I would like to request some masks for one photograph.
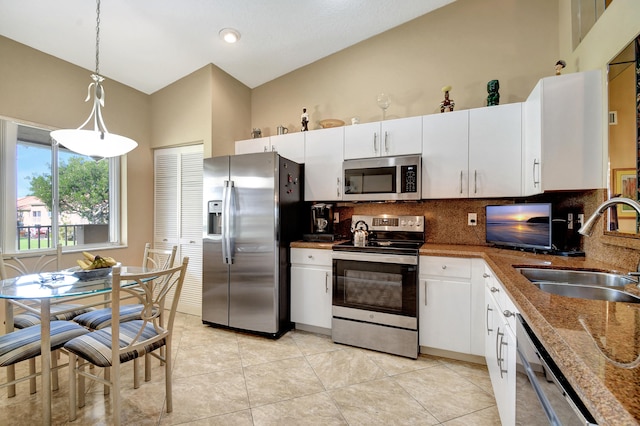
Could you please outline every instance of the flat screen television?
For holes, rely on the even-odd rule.
[[[486,206],[486,242],[499,246],[536,250],[552,250],[552,207],[550,203],[530,203],[528,204],[496,205]]]

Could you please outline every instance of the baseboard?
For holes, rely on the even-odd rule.
[[[420,354],[430,355],[435,356],[473,363],[486,365],[486,361],[485,357],[476,355],[461,353],[428,347],[420,346]]]

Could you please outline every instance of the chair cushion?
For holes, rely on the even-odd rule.
[[[74,317],[73,321],[92,330],[99,330],[111,326],[112,308],[104,308],[85,313],[81,315]],[[143,308],[143,304],[134,304],[132,305],[122,305],[120,308],[120,323],[141,319],[141,313]]]
[[[70,320],[79,315],[95,310],[95,308],[85,307],[83,305],[71,304],[60,304],[51,306],[51,321],[61,320],[64,321]],[[23,312],[25,313],[18,314],[14,316],[14,328],[21,329],[40,324],[41,320],[40,315],[30,312]],[[56,312],[69,310],[70,309],[74,309],[73,311],[62,313],[58,313]]]
[[[0,336],[0,366],[4,367],[28,359],[35,357],[41,354],[41,325],[36,325],[23,329],[19,330]],[[67,341],[80,336],[90,331],[71,321],[53,321],[51,324],[51,350],[60,349]]]
[[[112,353],[111,344],[111,327],[107,327],[81,336],[67,342],[64,346],[64,348],[95,365],[101,367],[109,367],[112,365],[111,360]],[[130,344],[140,331],[144,321],[140,320],[134,320],[120,324],[120,332],[119,347],[123,348]],[[145,355],[146,353],[151,352],[165,345],[165,339],[161,339],[154,342],[137,351],[129,351],[120,355],[120,362],[123,363]],[[143,341],[158,335],[152,323],[147,323],[139,340]]]

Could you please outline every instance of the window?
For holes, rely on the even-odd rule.
[[[5,191],[0,203],[3,207],[0,213],[0,245],[5,252],[9,252],[49,248],[59,245],[66,246],[110,245],[119,243],[118,197],[119,193],[119,158],[96,161],[89,157],[76,154],[59,145],[54,145],[47,130],[0,120],[0,161]]]

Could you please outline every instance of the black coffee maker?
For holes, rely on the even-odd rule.
[[[332,204],[319,203],[311,205],[310,226],[311,233],[303,235],[303,239],[307,241],[334,241],[333,226],[334,207]]]

